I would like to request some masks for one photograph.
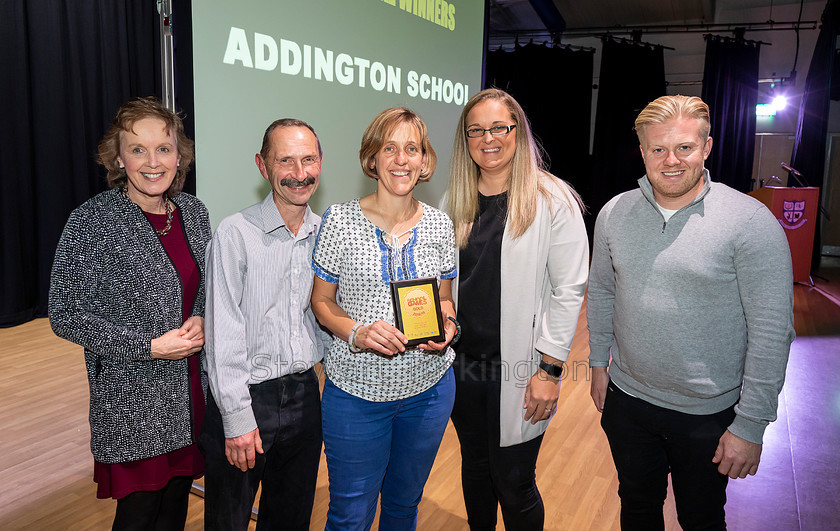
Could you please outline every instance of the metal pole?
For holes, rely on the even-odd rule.
[[[174,68],[174,54],[172,28],[172,0],[156,0],[159,19],[161,58],[161,75],[163,102],[165,106],[171,110],[175,111]]]

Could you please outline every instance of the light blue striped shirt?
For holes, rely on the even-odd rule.
[[[231,438],[250,432],[257,427],[252,408],[248,386],[290,374],[306,371],[322,359],[328,336],[321,331],[310,308],[310,298],[313,282],[311,259],[320,220],[308,207],[297,235],[290,233],[269,192],[264,200],[224,219],[219,225],[207,250],[207,298],[205,332],[206,367],[212,392],[222,416],[225,436]]]

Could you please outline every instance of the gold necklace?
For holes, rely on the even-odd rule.
[[[173,213],[173,209],[171,201],[167,197],[165,201],[166,216],[166,224],[163,230],[156,230],[156,233],[161,237],[166,236],[170,231],[172,227]]]
[[[155,229],[155,232],[161,237],[166,236],[170,231],[172,227],[173,215],[173,211],[174,211],[172,203],[167,197],[165,200],[166,224],[162,230]],[[126,187],[122,187],[122,196],[126,199],[130,200]]]

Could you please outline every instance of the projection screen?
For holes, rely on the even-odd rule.
[[[362,173],[357,156],[361,135],[374,116],[386,107],[405,106],[417,111],[428,124],[432,143],[438,155],[438,168],[430,182],[418,184],[414,197],[436,206],[446,186],[455,125],[460,112],[468,98],[480,90],[484,40],[484,0],[243,0],[235,2],[192,0],[197,194],[209,207],[213,227],[226,216],[260,200],[271,190],[254,163],[266,127],[277,118],[292,117],[309,122],[319,134],[324,153],[320,186],[310,204],[318,215],[330,205],[373,192],[376,183]]]

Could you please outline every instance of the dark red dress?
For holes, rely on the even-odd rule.
[[[177,476],[201,477],[204,472],[204,459],[196,444],[190,445],[159,456],[128,462],[108,464],[95,461],[93,479],[98,485],[96,498],[109,498],[120,499],[136,491],[153,491],[163,489],[171,479]],[[181,222],[179,210],[174,210],[172,228],[168,234],[160,238],[164,248],[173,262],[180,276],[183,289],[183,320],[190,316],[200,280],[200,273],[187,243]],[[205,403],[200,377],[199,355],[193,355],[188,358],[188,365],[191,394],[194,441],[197,440],[203,423]],[[166,214],[152,214],[143,212],[157,231],[164,230],[166,223]]]

